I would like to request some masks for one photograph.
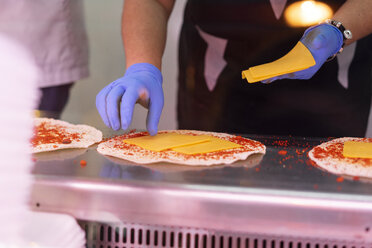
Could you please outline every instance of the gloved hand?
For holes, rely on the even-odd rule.
[[[330,57],[339,51],[342,46],[343,42],[343,36],[340,30],[333,26],[329,24],[322,24],[315,26],[311,27],[306,30],[300,41],[307,47],[313,56],[316,63],[315,65],[307,69],[267,79],[262,81],[262,83],[270,83],[276,80],[281,79],[310,79],[319,69],[324,63]]]
[[[164,103],[164,98],[162,86],[162,75],[158,68],[153,65],[146,63],[137,63],[139,64],[134,64],[128,68],[124,76],[120,78],[108,85],[100,91],[96,98],[96,106],[106,126],[116,130],[128,128],[131,122],[135,104],[138,102],[143,106],[149,109],[147,117],[147,129],[150,135],[156,135],[159,121]]]

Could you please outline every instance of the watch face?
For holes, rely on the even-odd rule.
[[[347,39],[351,39],[352,38],[352,34],[350,30],[345,30],[344,33],[344,37]]]

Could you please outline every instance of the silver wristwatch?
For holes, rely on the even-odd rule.
[[[339,51],[335,54],[329,58],[328,57],[327,61],[332,60],[335,56],[336,58],[337,54],[341,53],[343,50],[344,44],[345,46],[345,41],[348,40],[352,39],[352,32],[344,27],[342,23],[339,21],[330,19],[326,19],[328,20],[325,20],[325,23],[329,24],[339,29],[343,36],[343,43]]]

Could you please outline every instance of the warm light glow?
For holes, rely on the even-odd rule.
[[[296,2],[290,5],[285,11],[284,15],[287,22],[289,26],[296,27],[306,27],[314,25],[327,19],[332,17],[333,13],[332,9],[325,3],[309,0],[303,1]]]

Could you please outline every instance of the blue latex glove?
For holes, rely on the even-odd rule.
[[[96,106],[105,124],[109,127],[115,130],[124,129],[124,130],[128,128],[131,122],[134,108],[136,102],[149,109],[147,117],[147,129],[151,136],[157,134],[158,125],[164,103],[164,98],[162,86],[162,75],[158,68],[148,63],[138,63],[129,67],[123,77],[118,79],[107,86],[100,91],[96,98]]]
[[[319,69],[324,63],[330,57],[339,51],[342,46],[343,42],[343,36],[340,30],[333,26],[329,24],[321,24],[316,26],[311,27],[306,30],[300,41],[309,49],[315,60],[316,64],[310,68],[292,73],[282,75],[265,80],[262,81],[262,83],[270,83],[276,80],[281,79],[310,79]]]

